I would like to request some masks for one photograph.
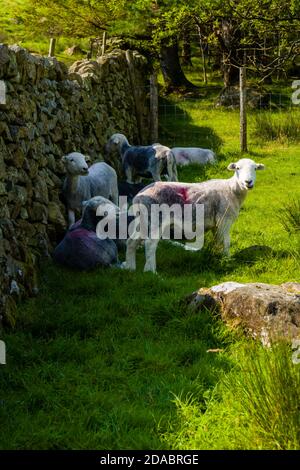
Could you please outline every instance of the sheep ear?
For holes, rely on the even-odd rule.
[[[90,163],[91,161],[91,157],[89,155],[85,155],[85,159],[87,163]]]
[[[259,170],[264,170],[265,169],[265,165],[260,163],[256,164],[256,169]]]
[[[228,170],[232,171],[236,170],[236,164],[234,163],[230,163],[227,168]]]
[[[82,206],[83,208],[87,206],[88,202],[88,200],[84,200],[86,201],[82,201]]]
[[[67,162],[67,156],[63,156],[61,159],[62,162],[65,163]]]

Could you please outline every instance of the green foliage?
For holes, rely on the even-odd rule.
[[[300,123],[299,119],[300,115],[299,110],[285,114],[279,113],[261,112],[256,115],[255,121],[256,131],[256,135],[260,138],[264,140],[294,141],[299,141],[300,137]]]
[[[292,363],[292,352],[290,347],[284,343],[273,347],[269,350],[259,348],[254,344],[246,345],[240,344],[234,348],[238,363],[229,374],[223,376],[213,392],[206,394],[205,407],[200,407],[192,394],[187,398],[177,397],[175,401],[178,415],[178,422],[164,435],[167,448],[180,449],[255,449],[295,450],[300,448],[300,416],[299,412],[300,390],[300,366]]]
[[[280,215],[280,219],[283,226],[287,231],[289,233],[299,232],[300,230],[300,199],[294,199],[285,206],[282,210]]]

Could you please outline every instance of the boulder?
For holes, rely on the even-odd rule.
[[[222,106],[232,108],[232,109],[240,107],[240,91],[238,86],[229,86],[231,87],[224,88],[220,93],[217,100],[216,105],[218,107]],[[255,89],[251,88],[247,88],[246,93],[246,102],[248,107],[253,109],[258,108],[266,107],[271,104],[269,103],[271,96],[267,93],[260,90]]]
[[[296,282],[279,285],[275,285],[260,283],[253,283],[243,284],[235,282],[227,282],[208,288],[202,288],[188,297],[188,303],[193,309],[200,310],[204,307],[210,310],[219,312],[223,320],[232,328],[240,327],[249,336],[260,339],[265,346],[269,346],[272,342],[283,338],[290,340],[300,337],[300,284]]]

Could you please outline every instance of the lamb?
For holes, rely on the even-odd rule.
[[[122,163],[127,182],[130,183],[139,182],[141,178],[150,176],[155,181],[160,181],[163,174],[167,174],[169,181],[178,181],[176,163],[175,157],[169,147],[158,144],[147,146],[131,146],[125,136],[117,133],[112,135],[105,146],[105,150],[107,154],[109,154],[117,149],[122,159]]]
[[[146,262],[144,270],[156,272],[156,253],[159,237],[151,237],[151,224],[157,224],[160,230],[160,235],[165,229],[164,225],[165,221],[161,218],[153,221],[149,218],[150,211],[153,204],[172,206],[174,204],[179,204],[183,210],[185,205],[192,205],[193,212],[191,223],[195,223],[195,206],[204,205],[204,231],[211,230],[215,233],[217,244],[222,247],[225,255],[229,255],[230,247],[230,230],[231,226],[238,216],[241,207],[249,190],[253,189],[256,178],[256,170],[264,170],[264,165],[249,159],[242,159],[235,163],[230,163],[228,170],[234,171],[233,177],[226,179],[215,179],[200,183],[158,182],[150,185],[143,190],[133,199],[133,203],[146,210],[140,211],[141,217],[135,219],[137,225],[127,243],[126,262],[122,265],[125,269],[136,270],[136,248],[142,240],[140,227],[144,224],[150,229],[144,237]],[[178,223],[182,224],[182,220],[175,220],[175,215],[170,223],[174,225]]]
[[[216,158],[215,154],[212,150],[208,149],[204,149],[195,147],[196,148],[190,147],[175,147],[171,149],[175,157],[177,164],[182,166],[187,165],[194,163],[204,165],[208,163],[213,164],[216,162]]]
[[[63,239],[55,249],[53,256],[54,260],[58,263],[69,268],[81,270],[90,270],[100,266],[112,266],[118,264],[118,251],[115,242],[109,239],[99,239],[96,234],[96,230],[97,224],[100,219],[97,215],[97,209],[101,204],[104,210],[113,210],[116,215],[120,209],[110,201],[101,196],[97,196],[83,203],[84,208],[82,219],[72,226]]]
[[[110,200],[118,206],[118,186],[117,175],[114,169],[104,162],[95,163],[89,169],[87,163],[89,158],[78,152],[73,152],[61,158],[65,165],[67,176],[64,182],[63,191],[67,205],[68,213],[69,228],[75,221],[75,210],[81,210],[82,201],[90,199],[95,196],[102,196]]]

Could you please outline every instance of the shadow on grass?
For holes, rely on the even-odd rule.
[[[7,431],[0,436],[0,448],[49,449],[91,449],[95,448],[158,449],[162,447],[160,433],[167,429],[174,417],[174,396],[184,397],[196,394],[199,402],[205,403],[204,392],[214,387],[222,373],[231,369],[230,355],[207,354],[208,348],[225,348],[230,340],[223,324],[205,313],[188,314],[178,301],[197,287],[197,280],[172,278],[164,279],[149,273],[132,273],[116,269],[99,269],[90,273],[76,273],[50,264],[43,267],[40,277],[41,292],[38,297],[20,305],[18,327],[12,332],[6,331],[4,337],[9,353],[9,362],[0,377],[0,397],[4,404],[0,408],[0,417]]]
[[[247,264],[253,264],[264,259],[268,259],[277,255],[275,251],[271,247],[264,245],[254,245],[243,249],[239,251],[234,254],[234,261],[241,262]]]
[[[160,115],[159,119],[160,123],[159,128],[159,138],[160,142],[171,147],[179,146],[198,147],[213,149],[218,154],[223,143],[222,139],[218,135],[211,127],[205,126],[197,126],[192,123],[192,119],[189,113],[185,110],[181,104],[169,101],[165,99],[161,99],[160,104]]]

